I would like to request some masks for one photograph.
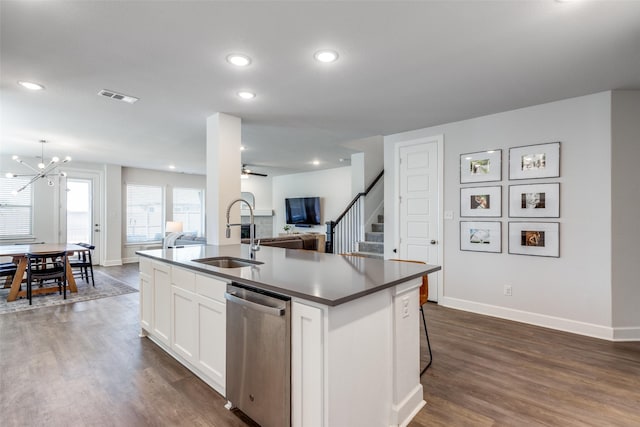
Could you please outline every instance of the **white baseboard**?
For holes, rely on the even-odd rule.
[[[640,341],[640,327],[618,327],[613,329],[613,341]]]
[[[640,328],[631,327],[629,328],[615,328],[546,315],[497,306],[449,297],[443,297],[439,304],[443,306],[524,323],[597,338],[612,341],[633,341],[640,340]]]
[[[122,261],[123,264],[131,263],[135,263],[139,262],[139,258],[138,256],[134,256],[134,257],[123,258]]]
[[[118,260],[105,260],[102,264],[102,266],[108,267],[115,266],[121,266],[123,263],[121,259],[116,259]]]
[[[423,399],[423,388],[421,384],[418,384],[413,390],[409,392],[402,401],[392,405],[392,427],[398,426],[401,427],[406,427],[420,410],[424,407],[426,403]]]

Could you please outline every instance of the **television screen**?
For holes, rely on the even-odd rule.
[[[320,197],[301,197],[299,198],[285,198],[286,224],[299,225],[321,225],[320,210]]]

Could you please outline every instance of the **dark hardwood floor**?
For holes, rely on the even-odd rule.
[[[138,337],[139,324],[138,293],[0,316],[0,426],[66,425],[71,426],[247,426],[247,420],[224,409],[224,399],[147,339]],[[426,311],[435,362],[422,378],[427,404],[411,423],[410,427],[499,425],[506,426],[640,426],[640,343],[614,343],[444,308],[428,303]],[[137,263],[120,267],[100,268],[104,272],[138,287]]]

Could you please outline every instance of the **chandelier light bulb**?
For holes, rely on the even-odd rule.
[[[54,163],[57,163],[59,160],[60,159],[56,156],[54,156],[51,161]]]
[[[317,61],[325,63],[330,63],[336,61],[338,58],[338,53],[334,51],[330,50],[322,50],[315,53],[314,56]]]
[[[64,160],[64,162],[68,162],[72,160],[73,159],[69,156],[66,156]]]
[[[241,91],[237,93],[238,96],[243,99],[248,100],[252,99],[256,97],[256,94],[248,91]]]
[[[45,164],[41,162],[39,164],[38,162],[38,167],[39,169],[43,169],[45,168]]]
[[[226,57],[228,62],[234,65],[239,67],[243,67],[247,66],[251,64],[251,58],[245,55],[241,54],[231,54]]]
[[[12,160],[18,161],[19,160],[19,156],[15,155],[13,155],[12,158]]]
[[[16,174],[9,172],[8,172],[4,175],[8,178],[15,178],[16,176]]]

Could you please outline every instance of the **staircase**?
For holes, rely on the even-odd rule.
[[[372,229],[373,230],[365,232],[365,241],[358,242],[358,251],[355,253],[358,255],[372,258],[383,259],[384,255],[384,215],[378,215],[378,222],[371,225]]]

